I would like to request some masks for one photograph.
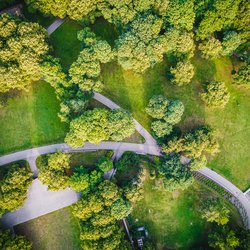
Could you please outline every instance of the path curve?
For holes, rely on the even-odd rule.
[[[64,17],[66,18],[57,18],[51,25],[46,28],[48,35],[50,35],[58,28],[62,25],[62,23],[68,18]]]

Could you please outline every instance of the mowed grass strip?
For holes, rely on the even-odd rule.
[[[17,225],[14,229],[16,234],[25,236],[31,241],[33,245],[33,249],[40,250],[80,250],[80,230],[78,220],[73,216],[69,207],[50,213],[45,215],[24,223]]]
[[[6,106],[0,109],[0,154],[4,154],[33,147],[63,142],[67,129],[68,129],[66,124],[61,122],[57,115],[59,111],[59,103],[54,92],[54,89],[47,83],[43,81],[39,81],[32,84],[27,92],[23,91],[17,93],[8,99]]]

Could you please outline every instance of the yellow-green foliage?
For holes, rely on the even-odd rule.
[[[44,29],[36,23],[29,23],[5,14],[0,15],[0,60],[1,64],[0,69],[0,92],[6,92],[13,88],[22,89],[27,89],[27,86],[33,81],[39,80],[41,76],[41,69],[40,65],[42,62],[44,57],[48,52],[49,48],[46,42],[46,30]]]

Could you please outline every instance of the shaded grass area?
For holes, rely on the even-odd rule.
[[[79,225],[77,219],[73,216],[69,207],[58,210],[58,211],[48,214],[27,222],[17,225],[14,229],[17,234],[26,236],[33,244],[33,249],[40,250],[47,250],[51,249],[56,250],[70,250],[68,249],[76,250],[81,249],[80,244],[80,238],[79,240],[80,230]]]
[[[0,100],[7,102],[5,107],[0,109],[0,154],[3,154],[19,150],[43,145],[53,143],[62,142],[67,130],[66,124],[61,122],[57,115],[59,108],[59,103],[56,97],[53,89],[48,83],[41,81],[32,84],[28,92],[13,92],[13,94],[9,93],[5,95],[1,95]]]
[[[231,71],[233,67],[229,59],[223,58],[211,61],[204,60],[197,55],[193,59],[193,63],[197,69],[193,81],[189,85],[181,87],[175,86],[170,83],[166,76],[170,66],[169,62],[165,58],[164,62],[157,64],[154,68],[149,70],[143,75],[139,75],[129,71],[125,71],[115,62],[110,63],[102,66],[102,75],[105,86],[104,94],[123,107],[131,112],[136,119],[150,132],[150,127],[151,119],[145,112],[145,108],[153,95],[163,94],[169,98],[181,100],[184,104],[185,110],[182,120],[178,125],[183,131],[187,131],[197,126],[205,123],[210,125],[215,129],[221,145],[221,152],[210,162],[209,166],[223,175],[243,190],[249,188],[250,178],[246,173],[250,173],[250,157],[248,151],[248,144],[250,137],[249,121],[250,117],[249,111],[250,105],[249,101],[250,93],[249,89],[241,89],[231,84]],[[211,80],[215,80],[224,81],[228,87],[231,95],[230,103],[224,109],[207,109],[200,98],[200,94],[203,90],[202,85]]]
[[[208,232],[211,228],[212,224],[210,224],[201,218],[201,214],[199,211],[201,202],[201,198],[212,197],[217,196],[209,190],[198,183],[194,183],[194,185],[185,191],[174,191],[172,194],[163,190],[154,189],[154,180],[147,179],[144,184],[144,199],[137,203],[133,211],[132,216],[130,219],[133,227],[144,226],[149,230],[149,238],[155,244],[157,249],[193,249],[196,247],[207,247],[207,238]],[[232,211],[232,221],[237,223],[241,221],[238,213],[229,203],[225,201],[226,206]]]
[[[82,29],[83,29],[83,26],[78,23],[71,20],[67,20],[51,35],[50,40],[54,49],[54,55],[59,58],[60,58],[64,70],[68,70],[70,66],[77,58],[80,52],[81,48],[81,43],[77,38],[77,32]]]

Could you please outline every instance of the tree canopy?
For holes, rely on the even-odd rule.
[[[65,139],[66,143],[73,147],[82,147],[84,144],[84,142],[89,142],[97,144],[105,140],[121,140],[133,134],[135,130],[135,125],[131,116],[127,112],[120,109],[110,111],[105,109],[95,109],[93,110],[89,110],[85,112],[79,117],[71,121],[70,126],[70,130]]]
[[[20,166],[16,164],[17,165],[14,165],[10,166],[7,172],[0,181],[0,193],[1,197],[0,202],[0,215],[8,211],[13,211],[17,209],[23,205],[26,199],[28,188],[31,185],[32,181],[31,176],[32,178],[32,173],[26,170],[24,166]]]
[[[31,82],[39,80],[42,76],[41,69],[41,64],[49,51],[49,47],[46,40],[47,40],[46,30],[36,23],[26,22],[19,18],[6,14],[2,14],[0,17],[0,74],[0,92],[6,92],[12,89],[16,89],[25,90]]]

